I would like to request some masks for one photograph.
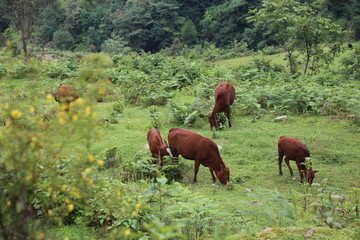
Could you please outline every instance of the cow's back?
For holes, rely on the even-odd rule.
[[[196,159],[201,160],[201,163],[206,166],[221,157],[220,156],[217,145],[214,141],[195,132],[189,130],[176,128],[170,129],[168,138],[170,146],[175,148],[178,153],[183,157],[187,159],[194,160]],[[206,164],[204,161],[207,160]]]
[[[231,83],[227,82],[223,82],[216,88],[214,93],[215,101],[218,103],[223,104],[229,106],[233,104],[235,97],[235,89],[233,85]],[[225,103],[220,103],[223,101]]]
[[[303,160],[307,157],[311,157],[308,149],[306,145],[299,140],[295,138],[286,136],[281,136],[278,142],[279,153],[280,152],[281,152],[287,157],[291,160],[295,160],[299,158]]]

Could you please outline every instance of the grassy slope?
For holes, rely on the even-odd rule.
[[[290,232],[293,239],[302,239],[303,232],[309,227],[314,227],[313,220],[309,216],[298,217],[298,222],[292,223],[280,223],[276,214],[284,207],[275,203],[278,198],[290,199],[292,190],[300,192],[304,189],[297,183],[298,177],[294,163],[292,165],[295,173],[296,181],[291,179],[284,163],[284,176],[278,176],[276,140],[282,135],[287,135],[299,138],[309,147],[314,163],[314,168],[320,171],[315,180],[321,186],[313,186],[310,191],[316,193],[317,189],[328,186],[332,187],[341,193],[347,193],[353,187],[359,187],[360,168],[358,163],[360,136],[359,127],[354,125],[348,120],[331,119],[325,116],[290,116],[282,122],[274,122],[274,115],[266,115],[254,122],[252,116],[233,116],[233,128],[222,132],[217,132],[214,140],[223,147],[221,154],[224,161],[231,168],[231,175],[233,179],[242,179],[243,183],[233,184],[234,188],[230,191],[223,188],[213,188],[209,172],[205,167],[201,166],[198,176],[198,184],[194,185],[190,182],[193,176],[192,169],[187,172],[183,184],[187,185],[192,191],[202,193],[214,201],[225,215],[231,216],[234,212],[246,210],[268,214],[250,221],[246,224],[239,224],[238,235],[234,235],[232,239],[241,238],[242,234],[251,233],[248,237],[271,238],[280,238],[287,239]],[[99,138],[92,147],[92,153],[101,158],[106,150],[117,145],[123,157],[131,160],[138,151],[148,151],[143,147],[146,143],[146,134],[150,123],[149,118],[150,114],[148,109],[127,105],[123,117],[119,118],[119,124],[98,126],[97,130],[101,133]],[[45,79],[4,80],[0,82],[2,88],[0,97],[1,103],[30,104],[26,101],[29,88],[36,91],[41,101],[50,108],[56,108],[56,103],[47,104],[44,97],[57,86],[58,82]],[[347,229],[340,231],[333,231],[328,228],[318,229],[318,239],[351,239]],[[167,131],[172,127],[182,127],[171,122],[171,114],[167,107],[160,107],[161,114],[160,119],[162,125],[160,129],[163,137],[167,139]],[[112,103],[98,103],[94,107],[98,117],[109,117],[112,109]],[[213,136],[205,119],[199,127],[190,129],[209,137]],[[61,236],[72,236],[73,229],[64,227],[60,232],[54,231]],[[69,144],[67,153],[72,154],[82,150]],[[279,229],[269,232],[261,232],[265,227],[273,227]],[[189,168],[193,166],[193,161],[183,160]],[[24,98],[18,98],[19,94],[25,94]],[[300,216],[302,211],[292,213]],[[288,229],[290,225],[297,228]],[[244,63],[250,59],[242,59]],[[75,138],[74,143],[80,140]],[[230,65],[223,62],[219,64]]]
[[[284,53],[277,53],[279,54],[270,55],[266,55],[262,54],[252,55],[244,57],[229,59],[218,61],[215,66],[218,66],[226,68],[233,68],[241,65],[245,65],[250,63],[254,61],[256,59],[268,61],[272,64],[279,64],[283,66],[287,66],[287,61]],[[331,67],[335,67],[339,65],[341,60],[342,59],[354,50],[347,49],[347,44],[344,45],[344,50],[345,50],[342,54],[335,59],[334,63],[329,66]],[[359,47],[360,43],[359,42],[355,42],[354,44],[353,42],[353,48]]]

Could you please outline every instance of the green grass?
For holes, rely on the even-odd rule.
[[[360,187],[360,166],[358,162],[360,137],[360,128],[348,119],[333,119],[328,116],[312,115],[288,115],[285,120],[277,122],[273,119],[279,115],[268,114],[254,121],[254,116],[232,115],[233,128],[214,133],[209,130],[209,125],[204,118],[194,127],[185,127],[208,137],[212,137],[217,144],[222,146],[221,155],[223,160],[230,168],[232,181],[231,185],[232,189],[212,184],[210,173],[204,166],[200,167],[197,184],[192,184],[194,162],[185,159],[181,159],[188,168],[182,183],[195,193],[199,193],[211,200],[221,214],[229,218],[243,216],[243,222],[235,222],[231,232],[226,233],[229,239],[302,239],[303,234],[311,227],[317,227],[312,239],[354,239],[356,226],[356,222],[347,224],[344,230],[334,230],[323,226],[319,227],[314,222],[314,215],[303,211],[303,201],[297,201],[298,206],[292,206],[291,199],[297,197],[301,200],[307,190],[315,197],[321,189],[330,189],[336,193],[349,195],[352,189]],[[94,128],[96,136],[89,151],[99,159],[103,159],[106,150],[117,146],[123,160],[132,161],[137,153],[142,152],[151,153],[143,147],[147,143],[146,136],[150,126],[150,114],[149,109],[131,105],[127,105],[123,114],[118,118],[118,124],[100,124]],[[295,164],[291,162],[295,175],[295,180],[291,178],[285,163],[283,163],[284,176],[278,176],[277,153],[277,140],[284,135],[295,137],[303,141],[310,150],[313,162],[313,168],[319,171],[315,179],[315,184],[308,190],[298,183],[299,178]],[[54,91],[59,82],[46,79],[1,79],[1,89],[0,100],[2,104],[9,103],[13,106],[31,106],[33,99],[33,94],[37,96],[40,105],[50,110],[57,111],[57,103],[48,103],[45,96]],[[49,231],[54,238],[87,239],[97,239],[99,234],[91,228],[74,226],[64,226],[62,227],[50,227]],[[172,114],[167,106],[159,107],[161,125],[160,130],[163,138],[167,139],[168,130],[173,127],[184,127],[173,122]],[[63,155],[79,155],[87,150],[79,147],[82,140],[77,136],[73,136],[63,150]],[[111,118],[113,102],[92,104],[98,118]],[[221,61],[219,64],[228,67],[249,62],[253,57]],[[221,237],[221,228],[217,233],[205,235],[202,239],[217,239]],[[111,178],[119,177],[112,171],[104,171],[103,174]],[[274,56],[266,56],[281,64],[281,54]],[[300,198],[295,194],[303,194]],[[264,231],[268,227],[273,230]],[[184,101],[192,98],[188,97]]]
[[[285,67],[289,64],[286,58],[285,53],[281,53],[270,55],[266,55],[262,53],[260,54],[252,55],[244,57],[230,59],[222,60],[216,62],[215,65],[221,67],[228,69],[230,69],[238,66],[247,65],[254,62],[256,60],[262,60],[269,61],[270,64],[278,64]],[[352,50],[347,48],[347,44],[348,43],[344,44],[344,52],[339,55],[341,56],[336,57],[334,63],[333,63],[328,67],[332,68],[337,67],[340,65],[341,60],[355,50]],[[360,43],[358,42],[354,42],[353,44],[353,48],[359,47]],[[300,66],[299,71],[301,71],[301,67]]]

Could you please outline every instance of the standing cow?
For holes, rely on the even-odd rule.
[[[68,111],[68,106],[69,104],[79,98],[79,97],[75,90],[70,86],[61,84],[56,90],[55,95],[55,100],[60,103],[65,104],[67,105],[66,111],[67,109]]]
[[[279,158],[278,156],[279,170],[279,175],[282,175],[282,162],[284,154],[285,156],[285,161],[288,168],[292,177],[294,176],[293,171],[290,165],[289,160],[294,160],[296,162],[300,177],[300,182],[303,183],[304,176],[310,186],[315,178],[315,173],[319,171],[314,170],[310,167],[309,169],[304,165],[306,157],[310,157],[309,151],[306,145],[299,140],[295,138],[287,136],[281,136],[278,142],[278,150]]]
[[[166,141],[162,139],[159,129],[153,128],[149,130],[147,135],[147,139],[150,151],[152,153],[152,157],[156,158],[160,158],[160,165],[163,166],[163,157],[167,155],[171,155],[171,152],[168,146]]]
[[[169,145],[173,155],[177,157],[180,155],[185,158],[191,160],[195,160],[194,176],[193,181],[195,184],[197,180],[197,174],[201,163],[204,167],[209,167],[213,182],[217,181],[214,175],[214,171],[221,184],[226,185],[229,180],[230,172],[228,167],[226,167],[220,156],[219,150],[217,144],[211,139],[203,136],[195,132],[189,130],[178,128],[171,128],[168,137]]]
[[[228,82],[224,82],[217,86],[217,87],[214,92],[215,104],[212,112],[208,114],[208,120],[210,124],[210,129],[212,130],[214,126],[218,126],[218,124],[216,120],[216,114],[223,112],[225,113],[228,119],[229,123],[229,127],[232,127],[230,119],[230,107],[233,103],[235,98],[235,89],[233,85]]]

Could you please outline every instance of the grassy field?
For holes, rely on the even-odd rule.
[[[318,197],[320,193],[334,194],[344,199],[344,209],[354,209],[359,203],[359,195],[355,195],[360,187],[360,166],[358,162],[360,154],[360,128],[350,119],[308,114],[300,115],[289,115],[281,121],[273,120],[280,115],[269,113],[257,118],[253,116],[236,114],[232,117],[233,128],[214,132],[210,131],[207,119],[203,119],[194,126],[186,128],[211,138],[218,144],[222,146],[221,155],[226,165],[230,168],[231,182],[227,187],[220,186],[219,182],[213,185],[209,171],[204,166],[200,167],[197,184],[192,184],[194,162],[182,158],[179,160],[186,165],[185,176],[180,184],[193,193],[200,194],[198,200],[203,201],[204,211],[217,221],[218,227],[191,239],[303,239],[307,233],[311,239],[359,239],[359,220],[341,222],[343,229],[330,228],[326,217],[320,216],[317,207],[330,199]],[[145,148],[147,132],[151,125],[149,108],[126,104],[124,112],[118,119],[118,124],[98,124],[94,130],[95,137],[89,152],[98,159],[103,159],[106,150],[116,146],[124,161],[133,161],[137,154],[150,154],[149,150]],[[49,112],[58,112],[57,102],[46,102],[46,96],[54,91],[61,81],[30,77],[25,79],[1,79],[0,84],[0,100],[1,104],[10,103],[13,107],[26,108],[32,105],[35,98],[41,108]],[[283,163],[283,176],[278,176],[277,151],[277,140],[283,135],[295,137],[303,141],[309,148],[313,162],[313,168],[318,171],[313,186],[309,187],[300,184],[295,163],[291,162],[295,175],[295,179],[291,178],[285,163]],[[85,226],[78,227],[71,225],[59,227],[44,227],[57,239],[62,239],[66,236],[70,239],[92,239],[101,238],[98,232]],[[176,124],[168,106],[160,106],[159,111],[160,131],[165,139],[170,128],[184,126]],[[87,152],[79,143],[84,140],[75,134],[67,143],[60,154],[79,156]],[[93,103],[92,106],[98,119],[111,117],[114,102]],[[245,58],[220,61],[219,66],[233,67],[253,60],[254,56]],[[194,213],[189,219],[194,218],[194,224],[206,229],[207,221],[204,215]],[[117,179],[116,168],[97,173],[112,179]],[[281,53],[274,56],[265,56],[283,65]],[[333,205],[327,207],[341,220],[335,210],[336,200],[330,200]],[[178,205],[173,206],[169,205],[162,210],[172,212]],[[193,202],[187,202],[189,209],[197,209]],[[143,196],[147,193],[145,189],[136,193]],[[224,226],[222,219],[227,223],[232,222],[230,226]]]
[[[252,55],[244,57],[229,59],[217,61],[215,65],[218,66],[225,68],[232,68],[243,65],[247,65],[255,60],[262,60],[269,61],[270,64],[278,64],[280,65],[285,66],[289,63],[288,62],[284,53],[279,53],[271,55],[268,55],[261,53],[260,54]],[[353,51],[353,50],[347,48],[347,44],[344,44],[344,52],[341,53],[330,66],[330,68],[339,66],[340,63],[343,58]],[[353,43],[353,48],[360,46],[360,43],[356,42]],[[299,69],[301,70],[301,66]]]

